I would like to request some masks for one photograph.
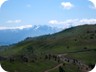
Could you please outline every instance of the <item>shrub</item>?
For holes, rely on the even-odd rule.
[[[65,72],[63,68],[60,66],[59,68],[59,72]]]

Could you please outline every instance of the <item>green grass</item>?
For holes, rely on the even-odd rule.
[[[73,64],[64,63],[66,64],[63,66],[62,67],[65,72],[75,72],[73,71],[78,72],[82,72],[77,68],[79,67]],[[52,71],[49,72],[59,72],[59,68],[56,69]]]
[[[96,55],[96,51],[89,51],[85,52],[73,53],[69,54],[70,57],[80,60],[87,64],[95,64],[96,62],[96,57],[95,59]]]
[[[18,72],[44,72],[44,71],[53,67],[58,64],[57,62],[53,61],[49,60],[51,61],[48,60],[44,60],[46,61],[39,61],[35,63],[29,62],[29,63],[15,62],[12,63],[8,62],[4,62],[2,63],[2,67],[7,71],[13,72],[17,71]]]
[[[15,71],[13,70],[19,70],[16,72],[42,72],[47,69],[49,69],[53,67],[58,64],[58,63],[52,60],[53,61],[48,60],[46,61],[38,59],[41,58],[39,57],[44,58],[44,56],[47,54],[59,55],[57,54],[67,54],[65,53],[69,54],[66,56],[80,60],[85,63],[88,64],[92,64],[96,63],[96,51],[86,51],[86,50],[91,49],[96,49],[96,25],[85,25],[83,26],[79,26],[70,28],[57,33],[51,35],[47,35],[38,37],[31,38],[29,39],[25,39],[25,40],[11,46],[6,47],[6,49],[2,51],[0,51],[0,56],[9,57],[13,57],[11,56],[15,57],[19,55],[24,55],[30,58],[31,60],[33,56],[36,56],[38,60],[37,61],[36,63],[29,63],[31,62],[26,63],[14,62],[15,63],[3,62],[3,64],[2,64],[5,69],[10,71],[13,72]],[[76,65],[68,64],[67,64],[63,67],[65,71],[66,72],[76,72],[77,70],[77,69]],[[58,72],[58,69],[55,70],[51,72]],[[85,52],[77,52],[76,54],[76,51],[83,51],[85,50]],[[90,31],[90,33],[86,33],[89,31]],[[92,37],[93,37],[93,39],[89,38]],[[85,48],[86,48],[88,49],[84,49]],[[72,52],[74,53],[69,53]]]

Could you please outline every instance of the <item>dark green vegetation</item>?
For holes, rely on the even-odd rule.
[[[91,67],[93,68],[95,63],[96,63],[96,25],[82,25],[84,26],[79,26],[70,28],[54,34],[50,35],[46,35],[32,38],[30,37],[25,39],[25,40],[13,45],[9,46],[4,50],[0,51],[0,56],[6,58],[2,61],[2,65],[5,70],[9,70],[11,72],[61,72],[60,69],[63,70],[65,71],[63,72],[83,72],[84,69],[80,69],[79,65],[76,65],[78,64],[78,61],[80,61],[88,66],[88,68]],[[60,55],[65,57],[63,58],[67,58],[70,59],[66,61],[62,61],[58,56]],[[60,65],[58,68],[55,66],[57,66],[61,63],[63,63],[65,64],[61,67]],[[73,59],[73,62],[71,63],[70,64],[69,60]],[[49,69],[53,69],[52,70],[48,71]],[[75,63],[77,62],[77,64]],[[87,67],[86,69],[87,70]]]

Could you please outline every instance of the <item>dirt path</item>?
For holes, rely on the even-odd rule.
[[[63,62],[66,62],[77,65],[80,71],[81,70],[83,72],[88,72],[88,70],[91,70],[87,65],[80,61],[75,59],[67,58],[66,55],[68,54],[60,54],[57,56],[61,58],[59,59]],[[52,68],[45,71],[43,72],[49,72],[58,68],[64,64],[62,63]],[[75,61],[74,62],[74,60],[75,60]]]
[[[83,62],[76,59],[69,58],[64,55],[60,55],[62,54],[58,55],[59,56],[61,61],[64,62],[68,62],[68,63],[77,65],[80,71],[81,70],[83,72],[87,72],[91,70],[88,66],[89,65],[84,64]]]
[[[43,72],[49,72],[58,68],[63,65],[62,63],[52,68],[45,71]]]

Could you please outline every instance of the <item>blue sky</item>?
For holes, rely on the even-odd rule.
[[[65,28],[69,27],[70,25],[73,26],[85,24],[87,23],[88,24],[92,23],[90,24],[92,24],[96,23],[96,0],[10,0],[4,1],[6,0],[0,0],[1,7],[0,8],[0,29],[13,28],[20,28],[20,27],[24,28],[31,27],[35,25],[49,25],[49,26]],[[5,1],[4,3],[2,2]]]

